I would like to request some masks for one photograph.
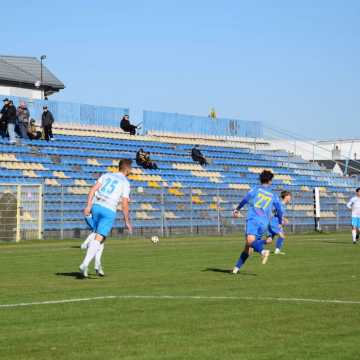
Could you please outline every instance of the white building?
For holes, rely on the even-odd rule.
[[[47,68],[40,60],[34,57],[10,56],[6,56],[0,55],[0,95],[7,96],[15,96],[24,97],[32,99],[43,99],[54,93],[59,91],[65,88],[64,84],[51,72]]]

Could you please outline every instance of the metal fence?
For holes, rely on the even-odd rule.
[[[242,211],[240,219],[234,219],[231,212],[248,190],[244,189],[185,187],[173,185],[161,185],[155,183],[145,187],[140,186],[132,188],[131,199],[131,217],[134,228],[136,234],[142,236],[153,234],[163,236],[209,234],[228,234],[245,230],[246,210]],[[71,237],[83,237],[88,230],[82,212],[87,200],[88,187],[74,186],[46,186],[44,201],[44,224],[46,237],[60,239]],[[311,191],[293,193],[292,203],[287,207],[287,217],[289,221],[287,228],[288,232],[314,231],[313,195]],[[321,196],[322,217],[321,221],[322,229],[334,231],[350,226],[350,214],[344,197],[339,197],[335,192]],[[121,212],[119,210],[112,235],[116,237],[126,233]]]
[[[19,242],[20,240],[41,239],[43,232],[43,189],[42,185],[32,185],[23,184],[19,185],[13,184],[0,184],[0,241],[14,241]]]

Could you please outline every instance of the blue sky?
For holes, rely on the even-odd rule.
[[[19,1],[9,3],[8,15],[2,16],[1,27],[2,38],[1,53],[8,54],[38,56],[44,53],[48,55],[47,66],[66,84],[66,89],[54,99],[95,104],[130,107],[133,117],[139,118],[143,109],[206,115],[211,105],[216,108],[219,116],[265,121],[270,126],[282,128],[311,137],[360,137],[360,106],[359,95],[360,73],[360,1],[305,0],[301,1],[259,0],[187,0],[139,1],[93,0]]]

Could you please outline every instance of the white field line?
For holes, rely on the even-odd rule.
[[[82,298],[78,298],[32,302],[24,303],[0,304],[0,309],[9,308],[25,307],[41,305],[68,304],[67,303],[87,302],[112,299],[113,300],[127,300],[131,299],[150,300],[201,300],[208,301],[215,300],[234,300],[243,301],[278,302],[301,303],[311,303],[334,304],[351,304],[360,305],[360,300],[348,300],[326,299],[298,298],[267,297],[249,297],[227,296],[218,296],[174,295],[110,295],[108,296],[103,296]]]

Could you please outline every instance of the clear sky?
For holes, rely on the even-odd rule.
[[[360,137],[360,106],[359,95],[360,73],[360,0],[147,0],[102,0],[46,0],[19,0],[8,2],[6,14],[1,17],[0,32],[2,36],[1,54],[38,56],[47,53],[46,65],[66,84],[66,89],[54,99],[103,105],[128,106],[133,117],[139,117],[143,109],[206,115],[213,105],[220,116],[263,121],[271,126],[283,128],[311,137]]]

